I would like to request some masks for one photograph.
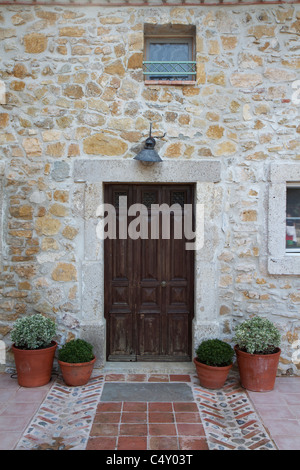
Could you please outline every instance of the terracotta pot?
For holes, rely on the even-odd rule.
[[[58,360],[61,370],[63,378],[66,384],[70,386],[78,386],[86,384],[89,380],[93,370],[94,365],[96,358],[94,357],[93,361],[82,363],[68,363]]]
[[[277,348],[275,353],[266,355],[250,354],[240,350],[236,345],[234,349],[235,349],[240,376],[241,385],[248,390],[259,392],[265,392],[273,390],[274,387],[281,350]]]
[[[33,350],[28,350],[17,348],[14,344],[12,347],[16,366],[18,382],[20,386],[27,387],[38,387],[49,383],[51,376],[55,351],[57,347],[57,342],[51,341],[52,346],[45,348]]]
[[[194,363],[196,367],[197,374],[200,382],[200,385],[206,388],[211,389],[217,389],[222,388],[227,378],[229,372],[232,367],[232,364],[228,366],[221,367],[209,366],[199,362],[196,357],[194,359]]]

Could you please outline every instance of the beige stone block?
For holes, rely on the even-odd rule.
[[[28,74],[27,69],[25,65],[21,63],[16,63],[14,67],[13,72],[14,77],[21,79],[24,79]]]
[[[52,274],[52,279],[56,281],[63,282],[77,281],[77,271],[75,266],[69,263],[59,263],[53,271]]]
[[[0,113],[0,128],[4,128],[8,126],[9,122],[9,114],[7,113]]]
[[[84,95],[82,88],[80,85],[70,85],[66,86],[63,92],[64,95],[70,98],[75,99],[81,99]]]
[[[106,16],[99,19],[100,23],[106,25],[116,25],[124,23],[124,18],[120,17],[118,17]]]
[[[261,84],[263,80],[261,74],[255,73],[233,73],[230,78],[230,83],[231,81],[232,86],[239,88],[253,88]]]
[[[224,128],[218,125],[210,125],[206,133],[207,137],[211,138],[212,139],[219,139],[223,137],[224,132]]]
[[[237,144],[231,141],[224,141],[224,142],[217,144],[217,145],[214,150],[214,155],[219,156],[228,156],[232,155],[237,152]]]
[[[170,144],[167,148],[164,155],[167,157],[172,158],[177,158],[181,156],[182,154],[182,144],[180,143],[172,143],[174,144]]]
[[[61,227],[61,222],[58,220],[50,216],[43,216],[45,217],[41,217],[37,218],[35,226],[36,230],[39,235],[44,235],[49,236],[54,235],[58,233]]]
[[[274,82],[280,82],[291,81],[296,80],[297,77],[297,73],[292,71],[269,67],[265,70],[264,75],[266,77],[271,81]]]
[[[61,131],[57,130],[54,130],[50,129],[52,130],[47,130],[42,132],[43,141],[46,142],[56,141],[60,139],[61,137]]]
[[[66,239],[72,240],[76,237],[78,233],[78,229],[75,228],[71,226],[67,226],[63,229],[62,234]]]
[[[218,55],[220,52],[220,48],[218,40],[214,39],[215,40],[210,40],[208,43],[208,53],[211,55]]]
[[[59,36],[74,37],[81,37],[85,35],[85,29],[77,26],[76,27],[69,26],[71,27],[66,27],[60,28],[59,32]]]
[[[254,36],[255,36],[256,39],[260,39],[263,37],[274,37],[275,35],[276,26],[270,26],[263,24],[265,25],[259,25],[251,27],[248,30],[249,35]]]
[[[242,221],[247,222],[252,222],[257,221],[257,211],[255,210],[246,210],[242,212],[241,217]]]
[[[109,65],[104,68],[104,72],[110,75],[117,75],[121,77],[123,77],[125,74],[125,70],[123,64],[121,60],[118,60],[113,63]]]
[[[85,139],[83,143],[83,149],[85,153],[94,155],[117,156],[123,155],[127,150],[127,144],[123,141],[109,134],[104,133],[98,133],[91,136]]]
[[[138,52],[131,55],[128,60],[127,67],[129,69],[138,69],[142,68],[143,64],[143,53]]]
[[[48,238],[43,238],[41,246],[41,249],[44,251],[57,251],[59,248],[58,242],[53,238],[50,238],[46,237]]]
[[[42,149],[41,144],[38,138],[32,137],[28,137],[23,139],[23,146],[28,157],[34,157],[41,156],[42,154]]]
[[[68,213],[68,209],[64,206],[60,204],[56,203],[54,203],[50,208],[49,210],[52,215],[59,217],[63,217],[67,215]]]
[[[225,74],[223,71],[218,73],[209,75],[207,78],[208,83],[211,83],[216,85],[223,86],[226,84],[226,79]]]
[[[24,205],[20,206],[14,206],[10,207],[9,211],[11,216],[22,219],[27,220],[31,220],[33,217],[33,210],[32,206],[27,205]]]
[[[58,142],[56,143],[50,144],[47,146],[46,153],[48,155],[55,158],[58,158],[63,156],[65,151],[65,143],[62,143]]]
[[[222,48],[226,51],[234,50],[238,43],[238,38],[235,36],[221,36]]]
[[[32,33],[25,36],[24,35],[24,40],[25,52],[33,54],[38,54],[43,52],[46,50],[48,41],[46,36],[42,34],[38,33]]]

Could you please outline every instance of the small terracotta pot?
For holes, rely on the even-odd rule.
[[[236,346],[233,348],[235,349],[239,371],[241,384],[247,390],[259,392],[265,392],[273,390],[275,382],[281,350],[277,348],[275,353],[266,355],[252,354],[242,351]]]
[[[194,363],[196,367],[197,374],[200,382],[200,385],[206,388],[211,389],[218,389],[223,387],[227,378],[229,372],[232,367],[232,364],[227,366],[221,367],[209,366],[198,361],[197,358],[194,358]]]
[[[29,350],[21,349],[13,345],[12,348],[14,355],[17,373],[17,377],[19,385],[25,387],[37,387],[45,385],[50,382],[52,370],[55,351],[57,347],[57,342],[51,341],[52,346],[45,348],[33,350]]]
[[[78,386],[86,384],[89,380],[93,370],[94,364],[96,360],[96,356],[92,361],[83,363],[68,363],[58,360],[59,366],[60,366],[63,378],[66,384],[70,386]]]

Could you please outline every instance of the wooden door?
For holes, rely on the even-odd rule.
[[[157,211],[153,211],[153,204],[172,206],[174,204],[183,209],[183,204],[193,204],[193,186],[185,185],[119,185],[105,186],[105,202],[113,204],[116,210],[117,222],[116,239],[105,239],[105,317],[107,321],[107,360],[124,361],[191,361],[192,326],[194,298],[193,294],[194,282],[194,251],[186,250],[186,238],[174,238],[174,214],[170,214],[170,238],[162,232],[162,215]],[[124,238],[119,229],[120,216],[119,209],[119,196],[126,196],[128,208],[136,203],[145,205],[144,229],[141,237],[134,239],[130,237]],[[137,226],[137,213],[127,217],[128,228]],[[159,230],[155,230],[155,238],[151,237],[151,228],[159,216]],[[182,216],[182,232],[184,232]]]

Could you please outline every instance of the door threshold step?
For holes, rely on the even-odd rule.
[[[107,362],[101,370],[102,373],[133,374],[148,374],[152,373],[163,374],[191,374],[195,373],[195,367],[193,362]]]

